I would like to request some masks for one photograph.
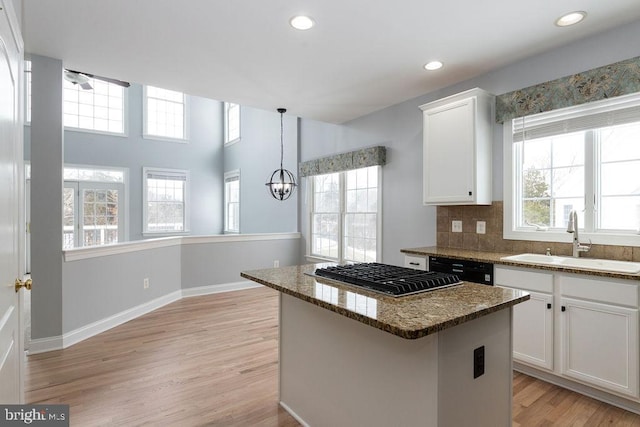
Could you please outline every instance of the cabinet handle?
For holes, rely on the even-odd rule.
[[[469,191],[468,194],[470,196],[472,196],[472,191]]]
[[[552,308],[552,304],[551,303],[547,303],[547,309],[551,309]]]
[[[561,309],[562,312],[565,312],[566,311],[566,307],[564,306],[562,306]]]
[[[409,262],[410,265],[418,266],[421,265],[417,262]]]

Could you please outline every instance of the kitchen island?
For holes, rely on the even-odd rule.
[[[395,298],[327,279],[309,276],[319,265],[308,265],[242,272],[243,277],[280,291],[280,331],[279,380],[281,405],[304,425],[431,426],[511,426],[511,380],[512,376],[511,307],[530,298],[525,292],[470,283],[435,291]]]

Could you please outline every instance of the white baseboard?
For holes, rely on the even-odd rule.
[[[188,297],[234,291],[254,288],[263,286],[255,282],[249,281],[243,281],[239,282],[229,283],[224,284],[203,286],[187,288],[182,288],[182,298]]]
[[[141,316],[182,298],[255,288],[262,285],[249,281],[238,282],[215,285],[209,285],[183,289],[179,290],[108,317],[84,326],[59,336],[36,339],[32,339],[29,344],[28,355],[37,354],[66,348]]]
[[[63,349],[63,336],[53,336],[55,337],[50,337],[34,339],[31,339],[29,344],[28,355],[36,354]]]
[[[296,413],[287,405],[281,401],[279,403],[281,407],[302,425],[302,426],[306,427],[310,427],[308,423],[307,423]]]
[[[179,290],[147,302],[132,308],[84,326],[64,334],[63,337],[63,348],[69,347],[77,343],[106,331],[112,328],[127,322],[157,309],[161,307],[181,299],[181,291]]]

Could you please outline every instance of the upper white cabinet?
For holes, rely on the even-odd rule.
[[[423,111],[423,199],[424,205],[469,205],[473,204],[486,205],[491,204],[491,182],[492,176],[491,165],[492,125],[494,121],[495,96],[477,88],[420,106]]]

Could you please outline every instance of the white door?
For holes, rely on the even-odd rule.
[[[22,382],[23,345],[20,329],[20,293],[14,292],[14,280],[22,277],[20,250],[20,216],[23,215],[21,191],[22,160],[22,137],[20,112],[20,82],[22,78],[22,43],[11,1],[0,0],[0,184],[0,403],[23,403]]]

